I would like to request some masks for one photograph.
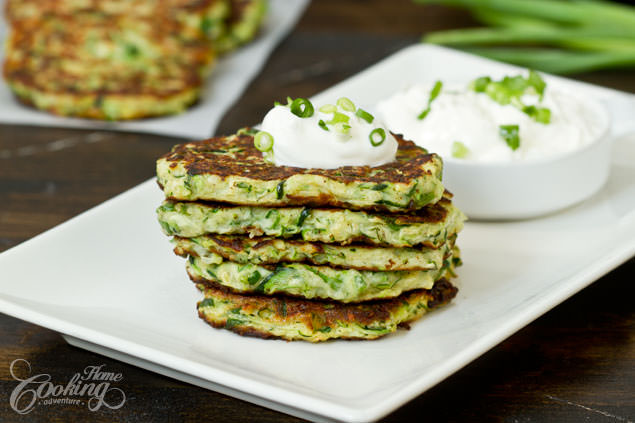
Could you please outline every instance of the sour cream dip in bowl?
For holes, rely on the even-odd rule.
[[[503,220],[532,218],[557,211],[585,200],[600,190],[608,178],[610,163],[609,114],[600,103],[554,87],[548,87],[537,73],[531,71],[527,78],[520,76],[506,77],[497,82],[486,77],[477,79],[468,86],[457,85],[445,86],[441,83],[414,85],[377,104],[376,111],[392,132],[399,133],[430,151],[441,155],[444,161],[444,184],[454,195],[454,202],[470,219],[491,220]]]

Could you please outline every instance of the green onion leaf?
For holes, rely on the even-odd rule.
[[[329,130],[325,122],[323,121],[325,120],[319,120],[318,125],[323,129],[327,131],[329,131]]]
[[[310,209],[306,208],[304,208],[301,212],[297,224],[298,227],[301,227],[306,219],[309,215],[310,213]]]
[[[254,137],[254,145],[259,151],[263,152],[267,152],[272,150],[273,145],[274,141],[273,136],[269,133],[265,131],[259,131]]]
[[[484,92],[491,81],[491,78],[487,76],[483,77],[480,77],[473,81],[471,85],[473,90],[476,92]]]
[[[469,156],[470,151],[466,145],[459,141],[454,141],[451,148],[451,153],[452,157],[459,158],[463,158],[467,157],[468,154]]]
[[[439,81],[436,81],[434,86],[430,94],[429,103],[429,104],[437,98],[441,91],[442,87],[442,81],[438,80]]]
[[[538,111],[533,119],[540,123],[546,124],[550,123],[551,115],[551,113],[550,109],[546,108],[539,108]]]
[[[274,151],[270,150],[266,152],[263,152],[263,160],[268,163],[273,164],[274,164],[273,152]]]
[[[290,106],[292,104],[293,100],[291,97],[287,96],[286,101],[287,99],[287,103],[285,104],[283,104],[277,101],[274,102],[274,106]]]
[[[348,123],[350,119],[348,115],[338,112],[334,112],[333,114],[333,118],[328,122],[326,123],[331,124],[344,123]]]
[[[520,144],[519,133],[519,125],[499,125],[499,132],[500,136],[504,139],[508,146],[514,151],[519,148]]]
[[[428,107],[420,113],[417,117],[418,120],[423,120],[429,114],[430,110],[430,108]]]
[[[199,303],[199,307],[213,307],[214,305],[214,300],[211,298],[206,298]]]
[[[205,17],[201,20],[200,25],[200,27],[201,31],[207,35],[211,35],[214,24],[214,22],[211,18],[207,17]]]
[[[431,109],[431,105],[433,101],[437,98],[441,91],[442,87],[442,81],[438,80],[439,81],[436,81],[430,93],[426,109],[423,110],[417,117],[417,119],[422,120],[428,115]]]
[[[373,122],[374,118],[374,116],[364,110],[360,108],[356,110],[356,116],[364,120],[369,123],[369,124]]]
[[[539,100],[542,101],[546,87],[546,83],[537,72],[530,70],[528,78],[519,75],[511,77],[507,76],[497,82],[488,77],[482,77],[478,78],[471,83],[473,91],[487,94],[493,100],[502,105],[506,105],[510,104],[519,109],[536,121],[547,125],[550,121],[551,113],[548,108],[543,108],[532,105],[525,105],[521,100],[522,96],[529,92],[534,92],[539,96]]]
[[[314,108],[312,104],[308,99],[302,98],[297,98],[291,103],[290,108],[292,113],[297,116],[301,118],[307,118],[313,116],[314,112]]]
[[[255,273],[250,274],[248,278],[247,279],[247,283],[248,281],[249,285],[254,285],[260,281],[262,277],[258,271],[253,272]]]
[[[283,299],[277,304],[280,304],[279,308],[281,316],[286,317],[287,315],[287,304],[285,300]]]
[[[386,134],[384,129],[382,128],[376,128],[369,134],[369,138],[371,145],[375,147],[380,145],[384,142],[386,138]]]
[[[319,109],[320,112],[325,113],[332,113],[337,111],[337,107],[335,105],[331,104],[328,104],[321,106]]]
[[[336,103],[341,109],[345,111],[354,112],[356,108],[355,107],[354,103],[349,99],[345,97],[342,97],[338,99]]]
[[[282,199],[284,195],[284,185],[285,181],[283,180],[277,185],[276,190],[277,199]]]
[[[125,54],[127,58],[132,59],[133,59],[139,56],[141,52],[139,48],[135,45],[130,43],[125,45]]]
[[[239,326],[243,324],[244,323],[242,320],[233,318],[229,318],[226,320],[225,327],[227,329],[231,329],[237,326]]]
[[[253,187],[249,184],[245,182],[239,182],[235,185],[238,187],[247,191],[247,192],[251,192],[252,188]]]
[[[536,92],[539,96],[540,102],[543,99],[546,86],[546,83],[540,75],[540,74],[533,70],[529,70],[529,75],[527,79],[529,86],[533,87]]]
[[[350,130],[351,126],[343,122],[339,122],[333,125],[333,126],[336,131],[343,134],[348,134],[349,130]]]
[[[255,135],[258,131],[259,130],[253,128],[247,127],[243,128],[242,128],[237,131],[237,135]],[[220,149],[216,149],[214,150],[207,150],[205,151],[210,151],[216,153],[224,154],[227,152],[224,150]]]
[[[522,111],[529,116],[535,121],[541,123],[546,124],[550,123],[550,119],[551,115],[550,109],[537,107],[532,105],[522,107]]]

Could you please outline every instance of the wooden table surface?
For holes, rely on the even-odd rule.
[[[472,363],[384,419],[390,422],[420,421],[428,418],[436,421],[581,422],[635,421],[635,315],[632,295],[626,295],[635,280],[635,260],[632,259],[520,331]],[[167,422],[190,421],[234,422],[251,421],[292,422],[301,420],[162,376],[67,345],[58,333],[0,314],[0,421],[96,421]],[[151,135],[0,125],[0,251],[5,250],[153,176],[154,160],[179,140]],[[246,124],[259,121],[276,98],[310,96],[359,71],[403,47],[416,42],[422,32],[471,25],[470,17],[459,11],[437,7],[419,7],[406,0],[315,0],[291,35],[283,41],[241,99],[224,117],[217,133],[229,133]],[[104,369],[124,375],[118,385],[128,396],[121,409],[90,412],[85,407],[63,406],[36,407],[30,414],[20,416],[9,407],[9,397],[17,384],[8,371],[11,361],[23,358],[32,364],[34,373],[47,373],[58,383],[90,365],[105,365]],[[574,78],[635,93],[635,72],[624,70],[578,75]]]

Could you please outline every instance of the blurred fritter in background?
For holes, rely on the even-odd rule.
[[[5,12],[10,28],[3,71],[5,79],[18,99],[24,103],[59,115],[111,120],[125,120],[179,113],[197,101],[206,78],[212,70],[217,57],[238,47],[255,36],[266,12],[266,0],[7,0]]]

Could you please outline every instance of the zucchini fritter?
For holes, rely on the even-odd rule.
[[[224,260],[219,256],[203,257],[189,256],[187,263],[187,272],[194,282],[213,282],[240,293],[261,293],[269,295],[280,294],[310,299],[317,298],[333,300],[343,302],[358,302],[381,298],[393,298],[407,291],[421,288],[430,289],[437,279],[452,277],[455,259],[447,258],[439,268],[420,271],[373,271],[350,269],[342,269],[325,266],[317,266],[300,263],[281,263],[276,266],[265,266],[248,263],[244,264]]]
[[[177,145],[157,161],[157,171],[158,181],[168,199],[191,201],[199,200],[229,202],[233,204],[276,207],[297,205],[342,207],[352,209],[396,212],[413,211],[440,200],[444,192],[441,180],[442,166],[441,158],[396,135],[399,145],[395,161],[381,166],[347,166],[334,169],[307,169],[284,166],[276,166],[265,161],[261,152],[256,149],[249,131],[245,130],[233,135]]]
[[[230,7],[231,11],[224,26],[225,30],[220,36],[215,38],[214,47],[220,53],[226,53],[253,39],[266,13],[267,3],[263,0],[230,0]]]
[[[218,255],[227,260],[243,264],[267,265],[282,263],[304,263],[349,269],[383,271],[406,270],[433,270],[441,268],[444,260],[450,256],[453,241],[447,242],[438,249],[425,248],[409,248],[379,247],[361,244],[346,245],[316,243],[297,240],[268,237],[251,237],[236,235],[208,235],[199,237],[187,238],[175,237],[173,241],[175,245],[174,252],[181,256],[193,255],[206,259],[211,259]]]
[[[230,0],[7,0],[5,11],[9,23],[18,25],[30,22],[37,22],[52,17],[76,18],[82,19],[84,14],[94,14],[107,15],[112,17],[125,16],[129,18],[153,19],[163,22],[167,20],[174,20],[178,25],[179,36],[186,39],[196,39],[200,37],[205,37],[212,40],[216,39],[227,33],[226,22],[232,20],[232,11]]]
[[[152,19],[131,19],[125,16],[109,17],[98,14],[84,14],[81,18],[53,17],[14,26],[7,43],[4,76],[12,90],[21,101],[56,114],[101,119],[130,119],[181,112],[198,98],[203,77],[213,62],[214,55],[207,43],[199,41],[186,41],[174,35],[170,27],[174,22],[157,22]]]
[[[462,229],[465,216],[451,202],[448,195],[439,202],[421,209],[415,214],[381,214],[332,208],[317,208],[285,207],[281,208],[238,206],[189,202],[165,202],[157,208],[158,220],[166,234],[182,237],[197,237],[208,233],[219,234],[245,234],[251,236],[297,237],[305,241],[328,243],[350,244],[356,242],[379,246],[406,247],[424,246],[432,248],[437,248]]]
[[[198,315],[213,327],[227,329],[242,335],[266,338],[277,338],[318,342],[334,338],[355,339],[375,339],[397,330],[398,326],[406,326],[410,322],[420,317],[428,311],[448,302],[456,295],[457,289],[445,279],[441,279],[429,290],[424,289],[407,292],[396,298],[387,300],[378,300],[355,304],[348,304],[283,297],[254,295],[241,295],[232,293],[217,287],[197,285],[206,297],[198,303]]]

